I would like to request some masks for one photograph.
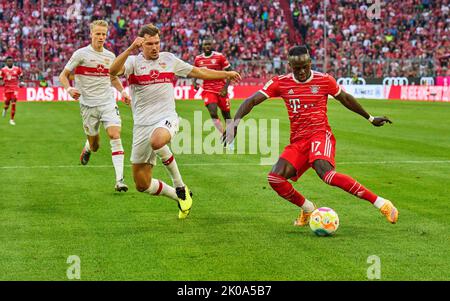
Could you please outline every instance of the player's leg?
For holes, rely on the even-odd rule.
[[[302,209],[300,216],[294,223],[296,225],[302,226],[306,225],[312,212],[315,208],[314,204],[308,200],[293,187],[291,183],[289,183],[288,179],[298,179],[309,167],[306,157],[302,155],[298,148],[294,145],[288,145],[285,149],[276,164],[272,168],[272,169],[268,175],[268,181],[270,185],[278,194],[280,196]]]
[[[16,110],[16,99],[12,99],[11,102],[11,106],[10,119],[10,123],[11,125],[15,125],[15,119],[14,121]]]
[[[88,164],[90,157],[91,153],[97,151],[99,147],[100,136],[99,135],[100,117],[98,113],[98,109],[95,107],[89,107],[82,105],[80,107],[80,111],[82,118],[83,126],[87,139],[81,153],[80,157],[80,161],[82,165]]]
[[[398,220],[398,210],[394,207],[390,201],[378,196],[351,177],[347,175],[336,172],[335,169],[334,157],[335,153],[335,140],[333,135],[328,132],[325,137],[325,140],[319,137],[316,139],[312,139],[311,156],[313,167],[318,175],[326,184],[338,187],[345,191],[369,202],[379,209],[387,218],[389,222],[394,223]]]
[[[219,95],[215,93],[207,92],[209,91],[205,91],[203,92],[202,93],[202,97],[207,108],[211,118],[216,128],[219,132],[221,134],[222,134],[224,130],[221,122],[218,116],[217,110],[218,106],[219,99]]]
[[[218,105],[221,111],[221,113],[224,119],[225,124],[232,121],[232,117],[230,111],[230,103],[228,97],[219,97],[219,100]],[[228,146],[230,150],[234,150],[234,141],[232,141]]]
[[[223,126],[220,119],[218,115],[218,107],[217,103],[211,103],[206,106],[207,108],[214,125],[221,135],[222,133],[223,135]]]
[[[99,143],[100,137],[98,134],[94,136],[87,135],[87,140],[86,138],[85,144],[80,155],[80,161],[82,165],[84,165],[88,164],[90,157],[92,152],[96,152],[99,147]]]
[[[174,120],[168,129],[164,123],[164,127],[157,127],[152,133],[150,137],[150,145],[154,152],[159,157],[166,168],[173,182],[173,185],[176,189],[178,197],[182,200],[191,199],[187,201],[192,203],[191,194],[188,187],[184,183],[176,160],[167,144],[169,143],[176,131],[178,131],[178,126]]]
[[[156,158],[157,156],[155,152],[151,147],[149,139],[154,131],[154,128],[150,127],[136,126],[133,129],[133,142],[131,154],[131,161],[133,165],[133,177],[138,191],[145,192],[155,195],[163,195],[177,201],[179,209],[178,217],[182,219],[186,218],[190,212],[190,207],[187,209],[187,201],[181,201],[177,193],[176,189],[157,179],[152,179],[152,173],[151,175],[152,168],[156,163]],[[192,206],[192,201],[189,205]]]
[[[134,182],[135,182],[136,188],[139,192],[142,192],[157,196],[165,196],[177,202],[178,202],[178,198],[174,188],[160,180],[152,178],[152,165],[148,163],[142,163],[138,164],[133,164],[132,166]]]
[[[4,95],[5,99],[4,106],[2,113],[2,117],[5,117],[10,104],[10,93],[5,93]]]
[[[115,190],[120,192],[122,191],[127,192],[128,188],[124,181],[124,150],[122,144],[120,133],[121,133],[121,126],[110,126],[105,129],[110,139],[111,151],[112,160],[115,173],[115,177],[116,181]]]
[[[121,120],[117,103],[113,102],[110,104],[97,107],[100,115],[100,119],[105,129],[110,140],[112,161],[115,172],[115,181],[116,179],[115,190],[118,191],[127,191],[128,187],[124,181],[124,150],[122,145],[121,136]]]
[[[11,106],[10,119],[10,123],[11,125],[15,125],[15,121],[14,120],[16,111],[16,107],[17,97],[15,92],[14,92],[12,93],[11,94]]]

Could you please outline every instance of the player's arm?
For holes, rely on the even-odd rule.
[[[231,143],[234,139],[237,133],[237,128],[241,119],[250,113],[253,107],[265,101],[268,97],[259,91],[256,92],[248,98],[244,100],[244,101],[239,107],[235,115],[234,119],[232,123],[227,123],[227,127],[226,131],[223,135],[222,140],[228,142],[226,143]]]
[[[234,71],[220,71],[204,68],[193,67],[191,71],[188,75],[188,77],[191,77],[206,80],[211,80],[228,79],[231,81],[238,81],[242,78],[241,77],[239,73]]]
[[[71,71],[65,68],[62,71],[59,76],[59,80],[61,84],[67,91],[71,96],[72,98],[77,99],[79,98],[81,94],[80,93],[76,88],[72,87],[71,87],[69,78]]]
[[[116,76],[110,75],[110,77],[111,83],[114,88],[121,93],[122,99],[122,100],[125,104],[129,105],[131,101],[131,99],[127,92],[125,91],[123,86],[118,76]]]
[[[385,116],[380,116],[374,117],[365,111],[364,109],[354,97],[350,94],[345,92],[346,91],[341,90],[341,92],[336,96],[334,96],[337,100],[341,102],[346,108],[360,115],[366,119],[367,119],[375,126],[381,126],[385,124],[386,123],[393,123]]]
[[[125,72],[125,63],[127,59],[133,51],[139,48],[142,44],[145,38],[141,37],[137,37],[130,46],[115,59],[110,67],[110,75],[115,76],[119,76],[124,74]]]

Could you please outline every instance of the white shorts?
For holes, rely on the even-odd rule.
[[[154,131],[158,128],[166,128],[169,132],[172,139],[179,129],[179,119],[177,116],[173,116],[164,119],[156,124],[148,126],[136,125],[133,128],[133,141],[131,153],[131,162],[134,164],[148,163],[154,166],[156,165],[156,154],[151,147],[150,142],[150,138]]]
[[[91,136],[95,136],[99,134],[99,130],[100,122],[103,123],[104,128],[106,129],[111,126],[121,126],[121,119],[119,114],[119,110],[117,104],[113,103],[94,107],[90,107],[80,104],[80,112],[82,117],[83,127],[86,135]]]

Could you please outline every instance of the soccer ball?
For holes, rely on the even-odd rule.
[[[311,229],[316,235],[321,236],[327,236],[331,235],[335,233],[339,226],[339,218],[336,212],[330,208],[326,207],[321,207],[314,210],[310,218],[309,224]]]

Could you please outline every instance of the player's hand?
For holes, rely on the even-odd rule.
[[[144,38],[142,37],[137,37],[133,42],[130,47],[133,50],[137,49],[142,46],[143,42],[144,42]]]
[[[228,92],[228,90],[225,86],[224,89],[223,87],[219,93],[219,96],[224,97],[226,97]]]
[[[237,82],[241,80],[241,77],[239,73],[235,71],[227,71],[228,76],[227,77],[230,81]]]
[[[383,126],[386,123],[392,124],[392,121],[388,118],[385,116],[381,116],[383,117],[377,116],[379,117],[374,117],[374,120],[372,122],[373,125],[379,127],[379,126]]]
[[[19,85],[19,87],[24,87],[27,85],[23,82],[20,82]]]
[[[124,89],[121,93],[122,97],[122,101],[127,105],[130,105],[131,101],[131,98],[125,90]]]
[[[78,100],[78,99],[81,95],[79,91],[75,88],[73,87],[71,87],[67,90],[68,92],[72,98]]]

